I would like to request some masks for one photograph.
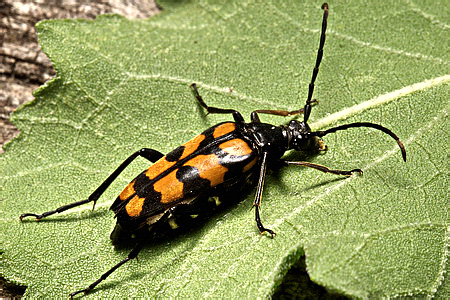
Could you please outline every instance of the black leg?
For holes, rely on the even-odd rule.
[[[197,87],[195,83],[191,84],[191,86],[194,97],[196,98],[200,105],[206,109],[208,114],[226,114],[231,113],[236,123],[241,124],[245,123],[245,122],[241,114],[237,111],[233,109],[225,109],[208,106],[204,101],[200,95],[198,91]]]
[[[41,214],[28,213],[20,215],[20,220],[26,217],[34,217],[38,220],[51,215],[65,211],[71,208],[79,206],[86,203],[93,202],[95,208],[95,204],[98,199],[109,186],[118,176],[133,160],[139,156],[143,157],[147,159],[152,162],[156,162],[156,161],[164,156],[161,152],[148,148],[142,148],[134,153],[130,156],[100,185],[87,199],[68,204],[60,207],[54,210],[45,212]]]
[[[145,240],[143,239],[137,244],[133,250],[129,253],[127,257],[115,265],[101,276],[101,277],[86,288],[81,290],[79,290],[70,294],[70,298],[72,299],[75,295],[82,293],[87,293],[97,286],[97,285],[103,281],[118,268],[130,260],[136,258],[143,246]]]
[[[255,111],[251,113],[251,119],[252,123],[261,123],[260,119],[257,112]]]
[[[121,266],[130,260],[136,258],[143,247],[147,240],[146,236],[141,236],[139,241],[126,258],[121,261],[115,265],[106,272],[102,274],[100,278],[91,284],[85,289],[79,290],[70,294],[70,298],[72,298],[76,295],[82,293],[87,293],[97,286],[97,285],[103,281],[111,274]],[[162,225],[168,219],[171,214],[171,211],[168,211],[153,225],[152,232],[158,231],[157,230],[158,225]],[[149,230],[147,233],[151,233]]]
[[[325,166],[317,164],[301,161],[288,161],[282,160],[282,162],[288,165],[294,165],[307,167],[315,169],[321,171],[325,173],[332,173],[330,174],[349,176],[356,172],[362,175],[363,171],[360,169],[355,169],[348,171],[331,169]]]
[[[260,217],[259,209],[261,204],[262,194],[264,185],[264,181],[266,172],[267,158],[267,152],[264,152],[262,156],[261,168],[260,171],[258,183],[255,198],[253,205],[254,208],[255,206],[255,219],[260,233],[268,232],[271,235],[272,239],[275,235],[275,234],[272,230],[265,228],[262,224]]]
[[[70,298],[72,298],[76,295],[82,293],[87,293],[89,292],[108,277],[110,275],[121,266],[130,260],[136,258],[146,242],[149,240],[145,234],[144,236],[140,236],[140,240],[128,255],[127,257],[115,265],[106,272],[102,274],[100,278],[91,284],[85,289],[79,290],[70,294]],[[162,217],[153,225],[152,231],[147,231],[147,234],[151,234],[151,232],[157,232],[160,225],[164,224],[167,220],[173,213],[173,209],[169,209],[171,210],[166,211]]]
[[[76,291],[70,294],[71,299],[76,295],[82,293],[88,293],[104,280],[116,270],[121,266],[130,260],[136,258],[148,239],[145,234],[144,236],[140,236],[140,240],[133,249],[128,255],[128,256],[108,270],[108,271],[101,275],[101,277],[84,289]],[[171,218],[176,221],[177,216],[183,216],[187,214],[193,214],[198,213],[202,209],[193,208],[189,205],[180,204],[167,210],[164,214],[156,223],[152,225],[151,231],[147,231],[146,234],[150,234],[153,232],[158,232],[161,225],[165,223]]]

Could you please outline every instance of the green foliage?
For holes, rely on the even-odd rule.
[[[290,167],[267,176],[263,198],[263,223],[278,233],[274,239],[259,235],[250,209],[253,194],[196,230],[144,248],[138,260],[126,264],[91,293],[90,297],[174,296],[194,298],[209,296],[228,298],[270,296],[280,284],[289,268],[305,253],[308,273],[313,280],[325,287],[353,297],[445,296],[444,274],[447,267],[448,139],[448,77],[441,77],[448,72],[447,24],[446,2],[419,3],[338,1],[330,3],[329,31],[315,96],[321,100],[311,117],[316,129],[328,114],[343,111],[348,113],[327,119],[326,126],[358,121],[381,123],[398,134],[404,142],[408,153],[408,163],[403,163],[396,143],[381,133],[368,129],[354,129],[327,136],[328,153],[312,158],[313,162],[341,169],[363,168],[365,175],[342,179],[313,170]],[[188,85],[196,81],[205,100],[212,106],[236,108],[246,117],[255,109],[297,109],[303,105],[317,50],[322,12],[318,3],[293,1],[255,3],[247,0],[222,3],[216,1],[162,2],[164,12],[147,20],[130,20],[117,16],[100,16],[95,21],[77,20],[49,20],[37,24],[41,45],[54,64],[58,76],[35,92],[36,99],[18,110],[12,118],[22,134],[6,146],[0,161],[2,275],[9,280],[27,286],[26,296],[59,298],[88,285],[127,254],[130,249],[114,249],[108,239],[115,222],[109,207],[122,188],[149,163],[142,160],[132,164],[100,199],[94,211],[86,205],[41,221],[19,222],[18,215],[27,212],[42,212],[86,197],[132,152],[143,147],[151,147],[166,153],[219,121],[232,119],[230,115],[210,115],[206,117],[191,95]],[[438,76],[442,81],[431,82],[397,97],[393,94],[379,106],[368,100]],[[288,120],[275,116],[262,116],[264,121],[279,125]],[[360,109],[343,110],[358,104]]]

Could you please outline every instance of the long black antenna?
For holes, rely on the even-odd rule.
[[[328,13],[329,8],[327,3],[323,3],[321,8],[324,10],[323,16],[321,33],[318,52],[315,66],[313,70],[311,81],[309,85],[308,95],[304,109],[304,123],[307,123],[311,112],[311,103],[313,102],[312,98],[314,90],[315,85],[314,84],[319,71],[319,67],[323,56],[323,50],[326,38],[326,34]],[[380,125],[372,123],[366,122],[357,122],[338,126],[324,131],[310,132],[311,136],[322,137],[330,133],[350,128],[361,127],[368,127],[376,129],[381,131],[387,134],[397,141],[397,143],[401,150],[403,159],[406,163],[406,151],[404,146],[397,135],[396,135],[390,130]]]
[[[335,131],[345,130],[349,128],[362,127],[368,127],[376,129],[381,131],[387,134],[397,141],[397,143],[401,150],[403,159],[406,163],[406,152],[405,148],[403,144],[400,140],[399,137],[390,130],[378,124],[371,123],[367,122],[355,122],[357,123],[353,123],[342,125],[325,130],[326,131],[321,131],[311,132],[311,135],[314,136],[322,137],[330,133],[337,132]]]
[[[311,81],[309,85],[308,95],[304,109],[304,120],[305,124],[308,120],[311,112],[311,107],[312,97],[314,90],[314,84],[319,71],[319,67],[323,56],[323,50],[325,42],[326,37],[326,33],[328,13],[328,8],[329,8],[327,3],[323,3],[321,7],[324,11],[323,16],[321,33],[319,47],[317,55],[315,67],[314,67],[312,76]]]

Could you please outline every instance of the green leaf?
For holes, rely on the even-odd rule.
[[[203,226],[176,238],[152,244],[143,249],[137,261],[128,262],[88,295],[95,298],[140,296],[217,297],[271,297],[289,269],[305,253],[308,273],[313,280],[327,288],[355,297],[445,296],[445,271],[447,267],[448,127],[448,64],[446,2],[418,3],[345,1],[330,4],[329,30],[315,93],[320,102],[313,110],[311,124],[315,129],[358,121],[381,123],[400,136],[407,149],[408,161],[404,164],[394,140],[371,129],[354,129],[326,136],[329,152],[309,160],[334,168],[345,169],[362,168],[365,175],[343,179],[314,170],[291,167],[268,175],[264,191],[262,213],[263,223],[278,233],[274,240],[258,234],[251,209],[253,193]],[[85,198],[132,152],[143,147],[151,147],[166,153],[210,126],[224,120],[231,120],[231,115],[207,115],[195,102],[187,85],[196,82],[205,101],[212,106],[236,108],[246,117],[255,109],[297,109],[303,106],[317,50],[322,14],[318,3],[293,1],[255,3],[247,0],[223,3],[216,1],[162,1],[163,13],[147,20],[130,20],[117,16],[101,16],[94,21],[78,20],[43,21],[37,25],[41,45],[53,62],[58,75],[35,93],[36,99],[15,112],[12,119],[22,133],[8,145],[0,159],[2,276],[15,283],[28,286],[25,295],[31,297],[66,297],[69,293],[87,286],[126,255],[130,249],[114,249],[108,239],[115,222],[109,207],[122,188],[149,163],[142,160],[133,163],[102,196],[93,212],[88,204],[38,222],[19,222],[18,215],[27,212],[42,212]],[[263,115],[263,121],[282,125],[288,119]]]

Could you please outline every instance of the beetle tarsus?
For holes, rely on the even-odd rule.
[[[88,288],[74,292],[69,295],[71,300],[72,299],[75,298],[73,297],[81,293],[85,293],[85,294],[89,292],[90,290],[89,286]]]
[[[270,234],[272,239],[273,238],[276,236],[276,233],[273,231],[269,229],[265,228],[262,232],[259,232],[262,234],[266,233],[266,232]]]
[[[39,214],[27,213],[20,215],[19,220],[22,221],[23,221],[24,218],[29,217],[35,217],[35,218],[37,221],[40,220],[43,216]]]

